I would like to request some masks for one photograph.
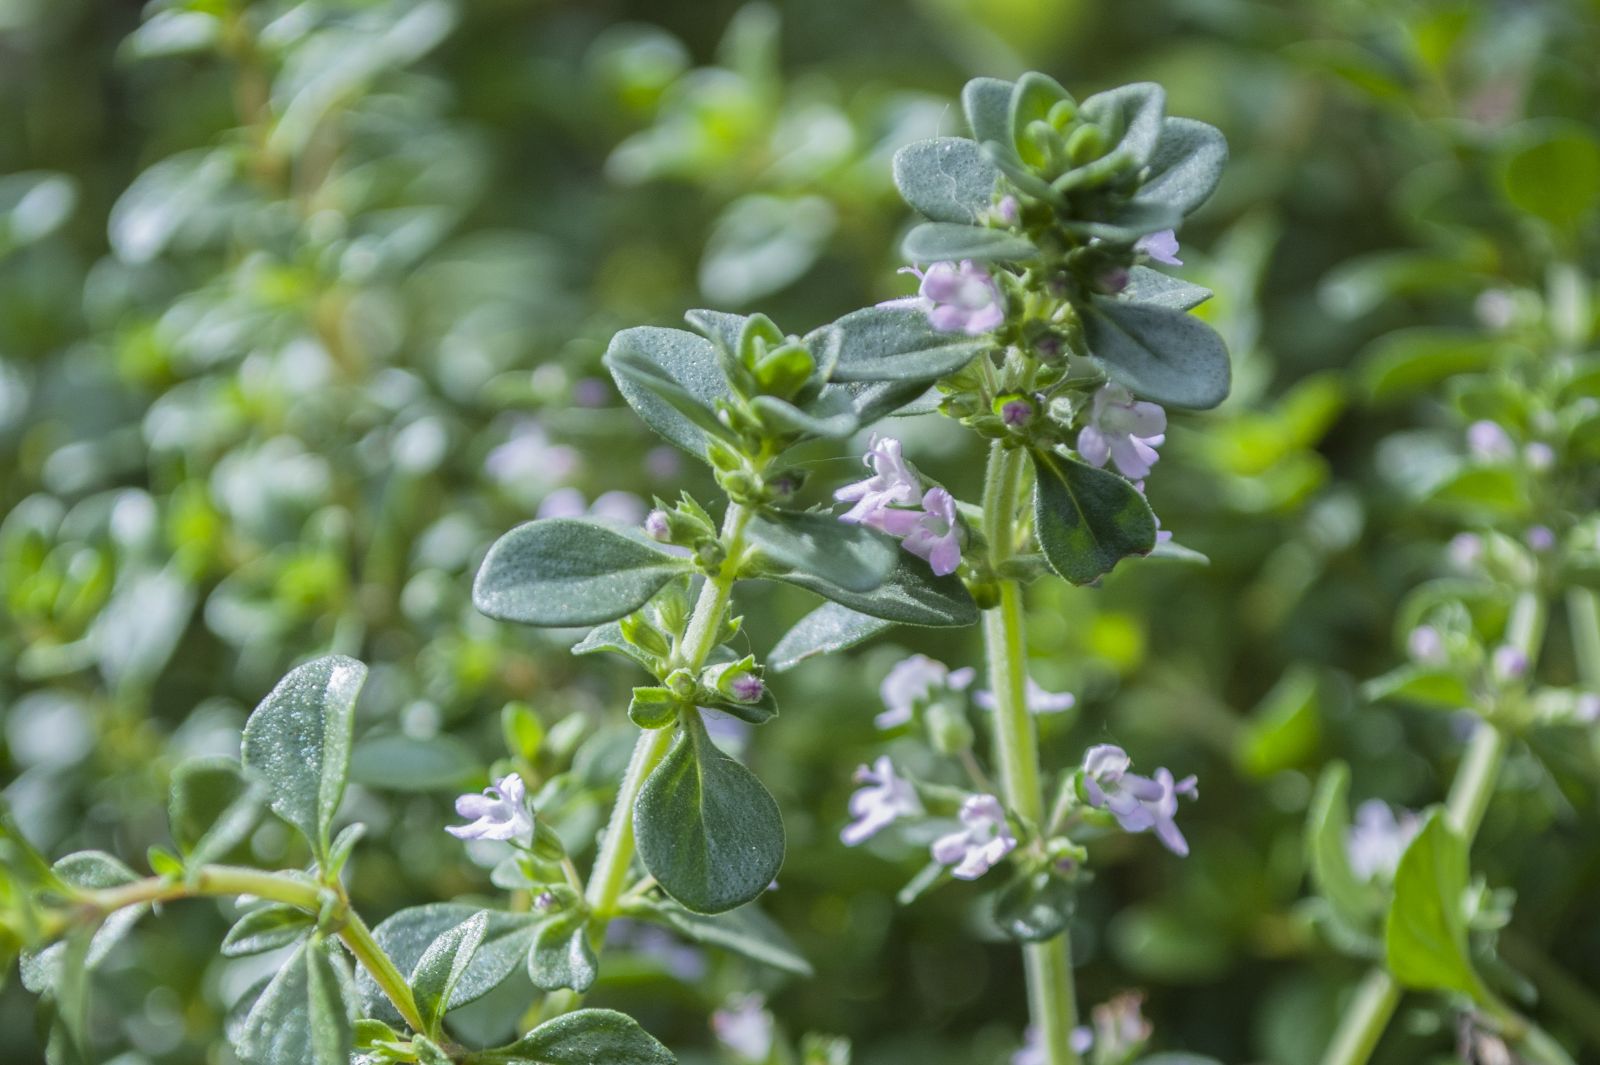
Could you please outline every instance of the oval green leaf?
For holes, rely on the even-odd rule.
[[[665,583],[686,570],[684,561],[641,539],[635,539],[599,522],[559,518],[530,522],[508,532],[491,547],[477,575],[473,590],[474,605],[483,613],[496,619],[549,627],[595,625],[621,617],[643,606]]]
[[[1035,498],[1036,527],[1041,548],[1054,571],[1074,584],[1089,584],[1111,570],[1123,557],[1148,554],[1155,545],[1156,528],[1154,516],[1144,497],[1131,483],[1116,474],[1075,460],[1041,452],[1033,452],[1037,483]]]

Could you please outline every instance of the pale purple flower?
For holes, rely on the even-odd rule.
[[[668,515],[662,509],[654,509],[647,516],[644,522],[644,531],[654,540],[664,543],[670,542],[671,532]]]
[[[1542,525],[1535,525],[1526,531],[1524,538],[1529,547],[1538,552],[1545,552],[1550,550],[1555,546],[1556,540],[1555,534],[1549,527]]]
[[[879,694],[886,709],[875,717],[874,722],[879,729],[890,729],[911,722],[917,703],[929,701],[942,691],[964,692],[976,675],[971,666],[952,671],[943,663],[918,653],[902,660],[892,667],[880,685]]]
[[[469,825],[447,826],[446,831],[461,839],[531,842],[534,829],[534,816],[528,805],[525,785],[518,774],[511,773],[482,792],[462,795],[455,801],[455,810],[459,816],[470,819]]]
[[[680,475],[682,471],[682,462],[679,451],[674,447],[662,445],[651,449],[646,453],[644,461],[644,470],[652,480],[663,481],[670,480]]]
[[[771,1054],[775,1035],[775,1023],[772,1014],[765,1009],[765,997],[758,992],[731,998],[725,1007],[714,1012],[711,1019],[711,1026],[718,1041],[743,1061],[755,1063],[765,1062]]]
[[[1523,459],[1527,466],[1535,472],[1545,472],[1553,467],[1556,457],[1553,448],[1546,443],[1535,441],[1526,445],[1523,450]]]
[[[1594,693],[1583,693],[1578,696],[1574,707],[1573,716],[1577,723],[1586,725],[1600,723],[1600,694]]]
[[[1020,205],[1016,196],[1006,195],[996,205],[994,209],[995,215],[998,219],[1008,225],[1017,225],[1020,220]]]
[[[559,484],[575,472],[579,464],[579,453],[573,447],[552,444],[544,428],[534,419],[522,419],[514,425],[509,439],[491,450],[485,460],[485,471],[494,482],[510,486],[526,484],[539,487]]]
[[[1190,848],[1174,821],[1180,795],[1197,799],[1197,780],[1193,775],[1176,782],[1168,768],[1158,768],[1153,778],[1130,773],[1131,760],[1124,750],[1114,745],[1097,745],[1086,752],[1084,786],[1091,805],[1111,812],[1121,827],[1128,832],[1153,831],[1168,849],[1179,856],[1187,856]]]
[[[1124,1061],[1133,1056],[1151,1037],[1154,1028],[1142,1014],[1143,995],[1137,992],[1124,992],[1093,1008],[1091,1015],[1092,1026],[1080,1026],[1071,1032],[1071,1044],[1075,1052],[1084,1056],[1094,1047],[1097,1061]]]
[[[1035,408],[1033,403],[1025,399],[1012,399],[1003,404],[1000,411],[1000,418],[1006,426],[1015,428],[1023,426],[1032,420],[1035,413]]]
[[[1470,533],[1461,533],[1453,537],[1448,546],[1448,554],[1453,564],[1463,570],[1471,570],[1482,560],[1484,548],[1483,540],[1480,536]]]
[[[922,498],[922,512],[892,509],[880,511],[881,523],[877,526],[891,535],[901,538],[904,549],[928,562],[935,575],[943,576],[956,572],[961,562],[961,528],[955,500],[945,488],[935,487],[929,489]]]
[[[929,322],[938,330],[976,335],[991,331],[1003,323],[1005,316],[1003,299],[998,285],[986,269],[968,259],[959,263],[941,262],[931,265],[922,276],[919,293],[927,308]]]
[[[962,829],[936,839],[931,846],[931,855],[934,861],[944,865],[954,865],[952,875],[958,879],[973,880],[987,872],[1015,847],[1017,841],[1007,824],[1003,808],[995,796],[980,793],[965,799],[959,814]]]
[[[730,693],[735,700],[744,703],[754,703],[760,700],[765,692],[764,684],[761,678],[753,673],[742,673],[731,681],[729,687]]]
[[[897,774],[889,757],[880,755],[871,767],[862,764],[856,771],[853,778],[861,787],[853,793],[849,801],[849,811],[853,821],[842,829],[840,837],[845,846],[855,846],[865,841],[899,818],[919,815],[923,811],[912,785]]]
[[[1010,1065],[1048,1065],[1048,1058],[1042,1045],[1040,1033],[1036,1026],[1030,1025],[1025,1028],[1023,1044],[1010,1056]]]
[[[1098,390],[1093,398],[1088,423],[1079,432],[1076,448],[1083,460],[1102,468],[1110,460],[1123,476],[1136,481],[1146,477],[1159,457],[1154,448],[1164,442],[1167,415],[1159,405],[1134,399],[1128,390],[1119,385],[1107,384]]]
[[[1493,652],[1491,665],[1494,677],[1502,683],[1508,683],[1522,679],[1526,674],[1529,667],[1528,657],[1521,649],[1509,644],[1502,644]]]
[[[1431,666],[1446,665],[1448,658],[1442,634],[1434,627],[1429,625],[1420,625],[1411,631],[1407,640],[1407,649],[1411,658],[1421,664]]]
[[[630,492],[615,490],[604,492],[590,504],[578,488],[567,486],[550,493],[540,503],[535,516],[541,519],[590,517],[622,525],[639,525],[645,519],[648,507],[640,497]]]
[[[694,982],[705,978],[710,965],[703,952],[685,944],[661,927],[629,918],[613,918],[607,924],[607,948],[619,947],[656,960],[673,976],[684,982]]]
[[[605,381],[598,377],[588,376],[577,380],[573,385],[572,396],[574,404],[579,407],[594,408],[606,406],[610,402],[611,392]]]
[[[1180,246],[1173,229],[1168,229],[1146,235],[1135,242],[1134,251],[1145,255],[1154,261],[1169,265],[1178,266],[1183,264],[1177,255]]]
[[[1030,677],[1025,682],[1025,705],[1028,712],[1034,715],[1041,715],[1063,712],[1075,706],[1076,700],[1074,694],[1067,692],[1054,693],[1044,689]],[[993,711],[997,705],[992,691],[984,689],[974,691],[973,701],[981,709]]]
[[[1471,424],[1467,431],[1468,448],[1474,456],[1483,461],[1503,461],[1511,459],[1515,454],[1514,444],[1504,428],[1497,423],[1490,420],[1480,420]]]
[[[840,516],[840,520],[881,529],[888,507],[916,507],[923,491],[920,479],[904,458],[901,441],[890,437],[878,438],[875,434],[869,441],[869,447],[862,460],[874,474],[869,478],[840,488],[833,494],[836,501],[853,503],[851,509]]]
[[[1421,827],[1419,819],[1410,811],[1402,810],[1398,816],[1388,804],[1379,799],[1370,799],[1359,805],[1346,835],[1345,848],[1351,871],[1361,880],[1391,881],[1402,855]]]

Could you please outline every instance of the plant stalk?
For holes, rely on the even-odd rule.
[[[983,628],[989,683],[994,696],[994,745],[1003,800],[1016,814],[1043,832],[1045,816],[1035,725],[1026,705],[1026,649],[1021,586],[1015,581],[998,581],[998,604],[984,613]],[[1047,1065],[1078,1065],[1080,1058],[1071,1045],[1071,1033],[1078,1021],[1068,933],[1064,932],[1049,941],[1024,944],[1023,951],[1031,1020]],[[991,566],[997,568],[1016,551],[1016,524],[1025,454],[997,443],[991,447],[984,493],[984,522]]]
[[[605,923],[616,914],[617,904],[626,887],[635,851],[633,810],[645,780],[665,756],[673,741],[673,729],[641,730],[613,807],[601,847],[590,876],[585,900],[598,923],[597,939],[603,941]],[[739,503],[729,502],[721,534],[727,557],[720,573],[704,581],[681,644],[685,667],[698,673],[716,645],[743,549],[742,537],[752,512]]]
[[[315,915],[321,911],[324,887],[278,873],[232,866],[204,865],[185,882],[153,877],[112,888],[83,893],[83,901],[97,913],[106,914],[129,906],[199,897],[234,897],[246,895],[291,905]],[[428,1032],[407,981],[341,892],[342,925],[337,934],[384,992],[410,1027],[421,1033]]]
[[[1506,734],[1489,720],[1479,720],[1446,799],[1446,817],[1471,848],[1486,813],[1510,741]],[[1382,965],[1372,968],[1347,1008],[1322,1060],[1322,1065],[1366,1065],[1398,1006],[1402,991]],[[1507,628],[1507,642],[1525,653],[1531,675],[1543,641],[1546,609],[1542,598],[1533,590],[1523,590],[1514,602]]]

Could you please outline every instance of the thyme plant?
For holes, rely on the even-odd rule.
[[[942,138],[909,146],[895,160],[896,185],[931,220],[908,234],[907,257],[925,265],[919,297],[861,310],[799,336],[763,316],[691,311],[694,332],[648,327],[618,333],[604,359],[623,395],[647,426],[711,469],[724,497],[710,508],[685,493],[632,529],[597,518],[548,518],[512,529],[489,550],[473,586],[475,604],[492,618],[550,628],[591,627],[574,652],[617,654],[648,675],[626,710],[640,732],[590,868],[579,871],[560,832],[564,774],[531,790],[520,772],[505,772],[485,794],[462,796],[456,836],[506,847],[493,881],[527,906],[482,907],[446,902],[401,911],[371,929],[351,907],[339,875],[362,832],[358,823],[333,831],[349,771],[353,710],[366,667],[336,654],[294,669],[250,715],[238,759],[187,763],[173,776],[172,847],[152,850],[144,878],[110,855],[86,851],[49,864],[6,824],[8,940],[24,952],[24,980],[52,1005],[54,1052],[67,1060],[81,1047],[88,970],[152,906],[198,895],[248,900],[222,949],[239,955],[292,946],[292,955],[246,1004],[232,1034],[240,1059],[256,1065],[314,1062],[659,1062],[671,1055],[625,1015],[581,1007],[615,918],[640,918],[792,970],[806,964],[744,907],[769,889],[782,864],[785,832],[776,802],[751,772],[712,741],[708,713],[764,725],[779,712],[762,663],[738,650],[737,582],[785,581],[829,600],[780,641],[778,666],[855,644],[893,625],[984,625],[1001,794],[929,793],[928,804],[959,807],[962,829],[935,845],[933,873],[972,879],[1004,860],[1015,871],[1000,918],[1023,942],[1041,1051],[1050,1063],[1076,1061],[1070,959],[1062,929],[1084,852],[1068,833],[1083,825],[1152,828],[1181,850],[1171,808],[1194,784],[1131,774],[1124,753],[1097,747],[1084,769],[1057,774],[1048,808],[1028,708],[1020,605],[1023,583],[1050,573],[1091,583],[1126,557],[1158,550],[1158,525],[1140,490],[1167,406],[1211,407],[1226,395],[1229,363],[1217,337],[1185,313],[1208,294],[1143,265],[1176,261],[1174,228],[1211,193],[1226,153],[1220,134],[1201,123],[1166,117],[1160,88],[1138,84],[1078,101],[1036,73],[1014,84],[980,78],[963,95],[974,139]],[[890,437],[871,445],[872,478],[834,493],[854,505],[843,516],[807,502],[806,445],[845,438],[891,414],[921,407],[932,388],[939,408],[989,444],[984,499],[966,504],[920,476]],[[545,997],[524,1011],[536,1024],[509,1045],[462,1046],[446,1026],[446,1013],[487,993],[520,969]],[[265,806],[305,838],[309,868],[268,870],[219,864]],[[959,728],[944,727],[940,743],[976,767]],[[889,765],[880,786],[905,799]],[[508,736],[529,727],[512,706]]]

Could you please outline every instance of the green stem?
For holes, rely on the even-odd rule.
[[[1445,806],[1448,820],[1471,848],[1486,813],[1509,743],[1507,735],[1489,720],[1479,720],[1450,789]],[[1346,1011],[1322,1060],[1322,1065],[1365,1065],[1379,1042],[1400,1001],[1401,990],[1382,966],[1371,969]],[[1539,594],[1527,589],[1516,597],[1508,623],[1506,641],[1526,654],[1530,675],[1543,640],[1546,608]]]
[[[612,809],[605,835],[589,880],[586,902],[598,923],[597,940],[603,942],[605,923],[616,914],[617,903],[626,886],[635,851],[633,810],[645,780],[665,756],[673,740],[673,729],[643,730],[638,739]],[[730,503],[725,515],[722,533],[726,560],[720,572],[704,582],[681,643],[683,666],[696,674],[716,647],[743,549],[742,536],[752,512],[738,503]]]
[[[185,882],[152,877],[117,887],[83,893],[83,902],[101,915],[133,905],[199,897],[234,897],[246,895],[290,905],[316,915],[321,911],[325,888],[284,874],[232,866],[208,865],[200,867]],[[342,926],[337,934],[384,992],[408,1024],[417,1032],[428,1031],[405,978],[375,939],[370,930],[341,894]]]
[[[998,582],[999,604],[985,612],[983,627],[989,682],[994,698],[994,746],[1005,803],[1039,832],[1044,830],[1044,800],[1040,782],[1038,750],[1034,722],[1026,706],[1026,650],[1021,587],[1015,580]],[[1070,1044],[1077,1015],[1069,936],[1064,933],[1048,941],[1023,945],[1031,1020],[1048,1065],[1078,1065],[1079,1057]],[[1015,553],[1017,515],[1025,454],[996,444],[991,448],[984,494],[984,522],[991,566],[996,568]]]
[[[1565,596],[1573,645],[1579,676],[1585,687],[1600,693],[1600,601],[1593,590],[1586,588],[1571,588]]]

